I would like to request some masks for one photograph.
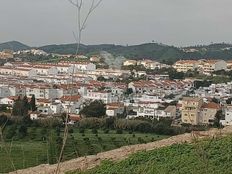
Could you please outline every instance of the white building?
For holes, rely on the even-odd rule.
[[[173,66],[173,68],[174,68],[179,72],[186,72],[190,70],[192,71],[198,68],[199,62],[195,60],[179,60],[181,61],[177,61]]]
[[[58,73],[58,69],[55,67],[40,66],[35,66],[33,69],[35,70],[37,75],[46,75],[44,76],[51,75],[57,75]]]
[[[4,97],[6,98],[0,98],[0,104],[13,106],[14,102],[14,100],[8,97]]]
[[[209,76],[212,72],[220,70],[227,70],[227,63],[223,60],[202,60],[202,62],[199,66],[199,70],[203,72],[205,74],[209,74]]]
[[[53,114],[59,114],[63,113],[64,109],[61,103],[53,103],[50,105],[50,109],[51,109]]]
[[[82,99],[80,95],[75,95],[71,96],[64,96],[59,100],[61,100],[64,111],[64,112],[74,114],[79,114],[79,113],[82,108]]]
[[[220,121],[222,125],[227,126],[232,125],[232,105],[228,105],[225,110],[225,120],[222,120]]]
[[[89,90],[88,92],[87,90],[87,94],[83,96],[86,99],[95,101],[93,100],[102,100],[105,104],[118,102],[118,97],[113,95],[111,92],[101,91],[93,91]]]
[[[137,61],[135,60],[127,60],[123,62],[123,66],[133,66],[137,65]]]
[[[69,73],[74,73],[72,72],[76,73],[82,71],[95,71],[96,69],[96,65],[92,63],[88,62],[68,62],[62,61],[64,62],[59,62],[58,65],[70,65],[71,68],[69,69]]]
[[[8,86],[0,86],[0,97],[2,98],[6,97],[11,96],[10,91]]]
[[[120,115],[122,115],[124,111],[124,104],[122,103],[110,103],[106,105],[106,115],[109,117],[114,117]]]

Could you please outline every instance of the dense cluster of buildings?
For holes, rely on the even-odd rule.
[[[72,115],[73,121],[80,117],[80,111],[93,100],[101,100],[106,106],[106,115],[110,117],[121,116],[131,119],[142,117],[153,119],[169,118],[175,120],[175,122],[196,125],[204,125],[213,124],[220,111],[225,117],[221,119],[221,124],[226,125],[232,124],[232,106],[225,101],[232,98],[232,83],[213,84],[208,87],[194,88],[194,79],[176,80],[170,80],[168,74],[148,74],[144,71],[133,71],[117,69],[98,69],[94,62],[99,62],[100,58],[96,56],[91,57],[91,60],[83,56],[81,61],[60,61],[56,63],[34,63],[17,61],[13,62],[8,62],[0,67],[0,105],[8,106],[6,107],[11,110],[18,97],[22,97],[26,96],[30,99],[34,95],[36,100],[37,111],[30,113],[31,119],[41,119],[60,115],[68,112]],[[232,68],[232,62],[226,62],[222,60],[181,60],[176,62],[173,66],[178,72],[198,71],[207,74],[220,70],[226,70]],[[140,65],[147,69],[155,69],[170,68],[171,66],[150,60],[128,60],[123,63],[124,66],[135,66]],[[44,51],[30,50],[30,54],[45,55]],[[144,77],[139,80],[133,80],[127,83],[125,79],[132,76],[135,78]],[[105,80],[97,80],[100,78]]]
[[[229,68],[230,63],[229,61],[227,65],[227,62],[223,60],[218,60],[211,59],[207,60],[181,60],[176,62],[173,66],[178,72],[196,71],[198,71],[204,74],[210,75],[212,72],[220,70],[227,70],[227,66]]]
[[[0,52],[0,59],[10,59],[14,57],[13,54],[14,53],[10,50],[4,50]]]
[[[143,60],[127,60],[123,62],[123,66],[138,66],[140,65],[147,69],[151,69],[152,70],[156,69],[167,68],[172,67],[169,65],[160,63],[160,62],[155,61],[147,59]]]
[[[193,86],[193,82],[189,81],[173,81],[163,77],[157,77],[152,80],[145,80],[135,81],[128,84],[127,83],[111,81],[96,81],[100,77],[105,77],[105,79],[122,79],[131,76],[131,71],[116,69],[97,69],[95,64],[88,62],[69,62],[61,61],[55,64],[51,63],[46,64],[23,62],[9,62],[0,67],[0,105],[6,105],[11,109],[19,95],[20,97],[26,96],[30,99],[34,95],[36,99],[37,111],[30,114],[32,119],[45,118],[49,116],[58,115],[65,112],[69,112],[74,115],[78,116],[81,109],[88,103],[95,100],[102,100],[106,105],[106,114],[109,116],[115,116],[124,114],[130,118],[142,117],[157,118],[165,117],[176,118],[176,106],[167,104],[174,100],[167,97],[171,94],[177,95],[183,95]],[[135,76],[146,75],[146,72],[139,72],[134,74]]]

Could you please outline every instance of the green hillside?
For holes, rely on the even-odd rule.
[[[17,41],[9,41],[11,42],[0,43],[0,51],[2,51],[6,49],[11,49],[9,50],[17,51],[21,50],[30,49],[30,47]]]
[[[229,44],[220,43],[222,44],[214,44],[203,46],[196,46],[181,48],[155,43],[146,43],[146,44],[127,46],[107,44],[99,45],[81,45],[80,49],[80,53],[85,54],[95,54],[101,51],[106,51],[116,56],[123,56],[127,58],[136,59],[150,59],[162,61],[168,61],[172,62],[181,59],[201,59],[206,58],[221,59],[228,60],[232,58],[232,46]],[[38,48],[50,53],[69,54],[74,54],[76,49],[76,44],[70,44],[66,45],[51,45]],[[197,50],[193,52],[187,52],[182,49],[193,49]]]
[[[79,54],[88,54],[86,55],[98,54],[102,51],[105,51],[115,56],[123,56],[129,59],[151,59],[160,61],[173,63],[175,61],[181,59],[201,59],[205,58],[222,59],[227,60],[232,59],[232,44],[221,43],[206,45],[202,45],[192,46],[180,48],[157,43],[144,43],[146,44],[124,46],[120,45],[109,44],[91,45],[87,45],[81,44]],[[76,44],[63,44],[59,45],[48,45],[37,48],[43,50],[48,53],[67,54],[75,54],[76,50]],[[0,51],[7,49],[11,49],[15,51],[19,50],[30,49],[30,47],[26,45],[16,41],[11,41],[13,42],[8,42],[0,44]],[[188,51],[192,49],[196,51]]]
[[[209,173],[216,174],[227,174],[232,173],[232,137],[230,136],[228,137],[198,142],[199,143],[188,144],[174,145],[151,151],[147,152],[142,152],[135,154],[131,156],[127,159],[116,163],[108,161],[103,162],[99,167],[90,170],[85,172],[77,172],[74,174],[140,174],[184,174],[188,173],[195,174],[205,174]]]

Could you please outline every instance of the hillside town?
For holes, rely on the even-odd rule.
[[[196,78],[170,79],[169,75],[160,73],[148,74],[146,70],[150,70],[175,69],[176,72],[197,72],[211,77],[212,73],[222,70],[230,71],[232,67],[232,61],[227,61],[214,59],[196,60],[180,60],[170,65],[147,59],[141,60],[127,60],[123,62],[123,67],[131,67],[142,66],[144,71],[136,70],[109,68],[105,69],[96,67],[96,62],[102,59],[98,56],[89,57],[82,55],[74,56],[78,60],[66,61],[63,59],[54,63],[24,62],[19,60],[15,55],[24,54],[28,54],[48,56],[46,52],[39,50],[32,49],[23,51],[14,52],[7,50],[0,53],[2,59],[7,60],[0,68],[0,104],[10,116],[16,101],[26,96],[30,102],[33,96],[36,101],[36,110],[30,111],[29,115],[32,120],[43,119],[54,117],[67,113],[70,113],[70,124],[74,123],[82,118],[80,111],[90,103],[97,100],[103,102],[106,108],[106,116],[111,117],[123,116],[128,119],[142,118],[155,119],[168,118],[173,120],[173,124],[177,124],[208,125],[213,124],[220,113],[220,124],[225,125],[232,125],[232,104],[227,102],[232,98],[232,82],[225,83],[211,84],[207,86],[197,87],[195,83]],[[58,56],[67,58],[73,55],[60,55]],[[127,81],[130,77],[131,81]]]

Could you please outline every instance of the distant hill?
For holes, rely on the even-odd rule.
[[[182,59],[201,59],[205,58],[218,59],[222,59],[227,60],[232,59],[232,44],[221,43],[206,45],[201,45],[193,46],[178,48],[178,47],[155,43],[145,43],[145,44],[125,46],[119,45],[110,44],[90,45],[81,45],[79,53],[84,54],[90,55],[94,54],[98,54],[102,51],[108,52],[116,57],[121,57],[119,56],[125,57],[128,59],[151,59],[160,61],[168,63],[172,63],[177,60]],[[37,48],[43,50],[48,53],[67,54],[75,54],[76,50],[76,44],[63,44],[59,45],[48,45]],[[4,49],[12,49],[15,51],[19,50],[30,49],[30,47],[26,45],[16,41],[9,42],[0,44],[0,51]]]
[[[0,43],[0,51],[3,51],[5,49],[9,49],[15,51],[23,50],[28,49],[30,49],[30,47],[24,44],[17,41],[9,41],[11,42]]]
[[[114,55],[115,56],[123,56],[127,58],[138,59],[155,59],[160,60],[167,59],[165,60],[172,59],[176,59],[182,56],[182,51],[179,49],[175,47],[160,44],[154,43],[148,43],[146,44],[137,45],[129,46],[115,45],[111,44],[93,45],[81,45],[80,49],[80,53],[85,54],[95,54],[100,52],[101,51],[106,51]],[[76,44],[68,44],[66,45],[52,45],[44,46],[39,48],[49,53],[70,54],[74,54],[76,50]]]
[[[181,48],[155,43],[146,43],[146,44],[127,46],[107,44],[99,45],[81,45],[80,49],[80,53],[87,54],[93,54],[98,53],[101,51],[106,51],[116,56],[123,56],[127,58],[136,59],[151,59],[163,61],[167,61],[172,62],[181,59],[201,59],[205,58],[220,59],[226,59],[224,60],[232,59],[232,45],[223,43],[217,44],[206,45],[186,47]],[[74,54],[76,49],[76,44],[69,44],[65,45],[51,45],[38,48],[50,53],[69,54]]]

